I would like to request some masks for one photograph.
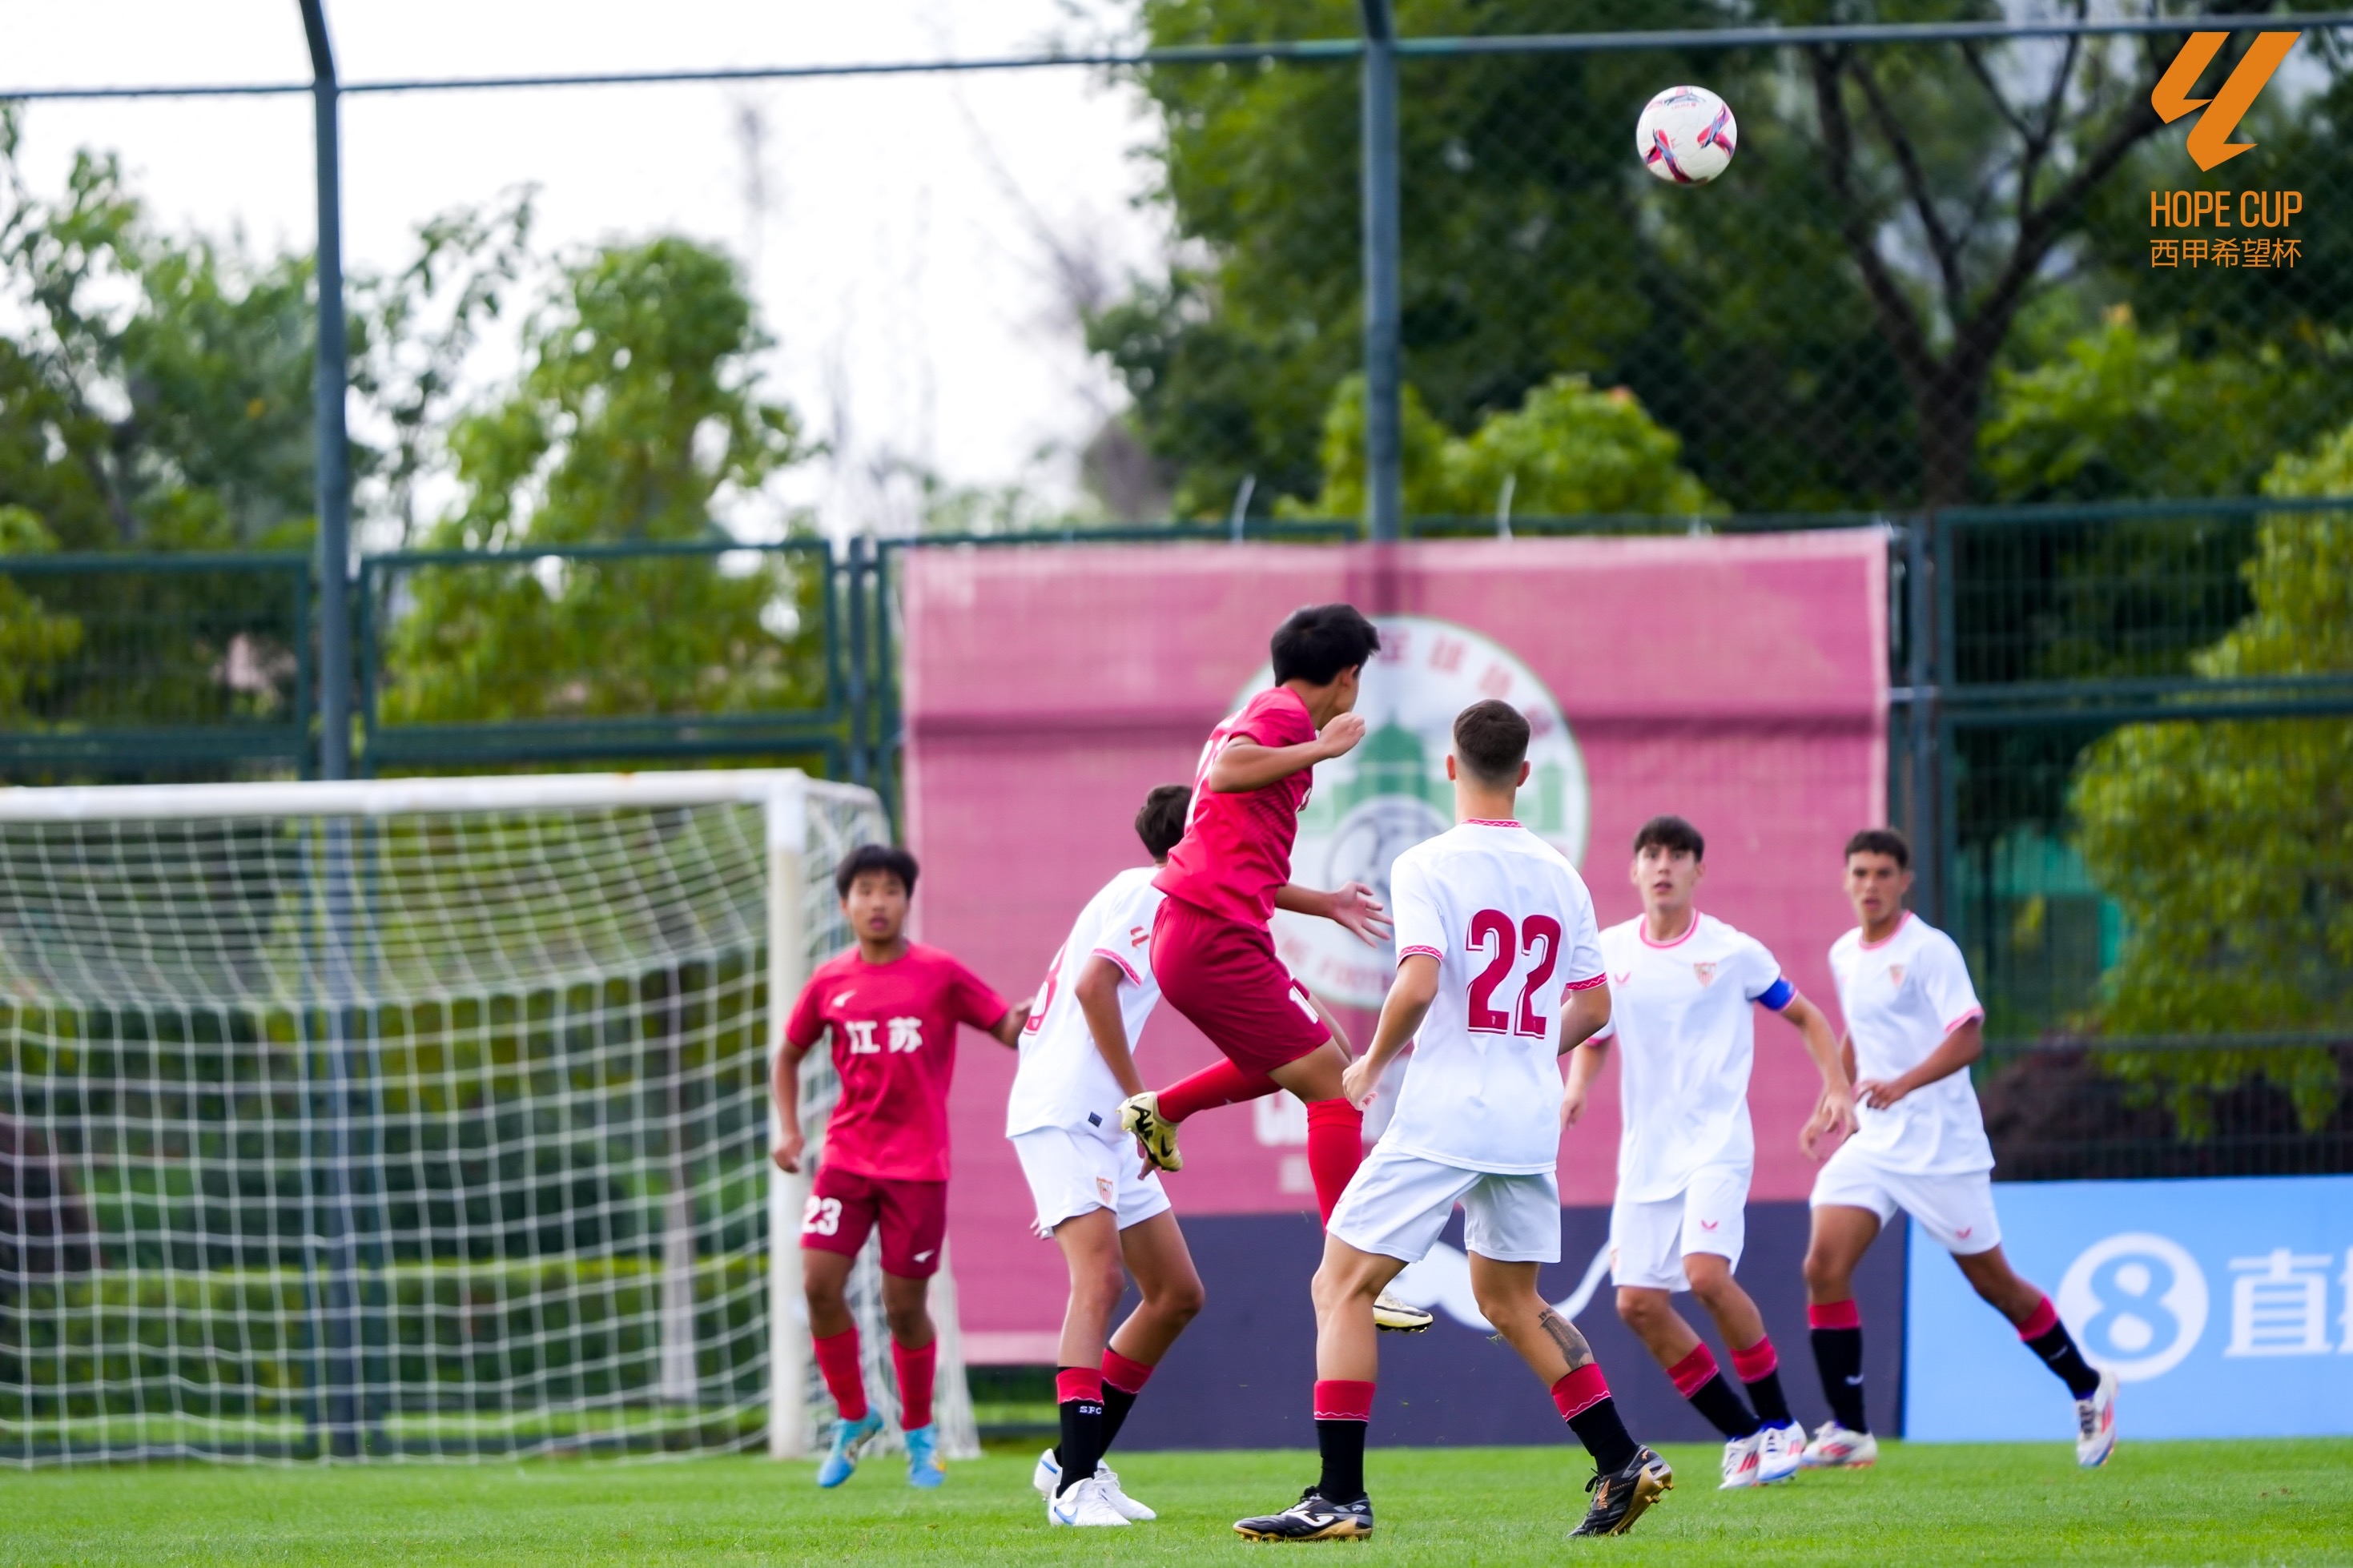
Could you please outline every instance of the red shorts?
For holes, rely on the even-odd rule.
[[[1150,960],[1165,997],[1240,1068],[1266,1073],[1314,1051],[1331,1037],[1307,994],[1278,959],[1268,930],[1208,912],[1173,896],[1163,900],[1155,917]]]
[[[946,1220],[944,1182],[874,1178],[820,1163],[802,1220],[800,1245],[805,1249],[823,1250],[854,1258],[879,1223],[881,1230],[881,1267],[885,1273],[903,1278],[928,1278],[939,1269]]]

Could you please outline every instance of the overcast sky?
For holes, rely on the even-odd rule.
[[[1072,491],[1075,452],[1119,395],[1068,329],[1056,257],[1113,279],[1154,263],[1164,246],[1160,219],[1134,202],[1150,174],[1133,153],[1149,130],[1134,94],[1081,69],[721,86],[543,89],[349,98],[344,104],[345,248],[352,267],[397,267],[420,219],[527,184],[538,186],[541,244],[561,247],[669,229],[723,243],[749,266],[776,350],[772,380],[840,457],[789,483],[837,529],[906,509],[872,478],[893,460],[923,466],[959,484],[1029,483],[1060,499]],[[855,5],[740,0],[328,0],[344,79],[971,57],[1032,49],[1075,25],[1060,0],[862,0]],[[25,161],[37,189],[53,194],[76,147],[117,149],[163,225],[223,233],[240,226],[257,248],[309,248],[314,231],[310,105],[292,99],[32,104],[26,111]],[[0,87],[306,79],[310,70],[295,0],[0,0]]]

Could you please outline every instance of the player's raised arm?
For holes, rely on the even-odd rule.
[[[1330,720],[1314,739],[1285,746],[1268,747],[1244,738],[1235,737],[1211,760],[1203,780],[1208,789],[1222,794],[1245,793],[1270,786],[1317,763],[1335,758],[1353,749],[1366,734],[1366,720],[1352,712],[1342,712]]]

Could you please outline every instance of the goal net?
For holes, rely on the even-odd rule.
[[[781,772],[698,773],[0,791],[0,1463],[135,1458],[475,1458],[552,1452],[805,1454],[830,1415],[808,1353],[797,1239],[806,1183],[768,1162],[774,1023],[813,963],[845,943],[829,873],[842,853],[887,831],[872,793]],[[933,1307],[944,1337],[937,1417],[947,1454],[977,1452],[944,1269]],[[872,1244],[852,1279],[875,1407],[895,1413]],[[828,1063],[812,1052],[801,1086],[813,1150],[836,1089]]]

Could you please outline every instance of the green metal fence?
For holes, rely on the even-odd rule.
[[[1411,531],[1428,537],[1884,526],[1891,548],[1890,803],[1922,849],[1917,903],[1962,942],[1989,1005],[1989,1055],[1979,1070],[2010,1173],[2154,1174],[2182,1169],[2353,1169],[2345,1119],[2353,1100],[2353,825],[2341,781],[2353,775],[2353,648],[2309,586],[2353,559],[2353,498],[1947,510],[1936,513],[1423,519]],[[895,616],[904,556],[914,549],[1053,551],[1068,543],[1333,542],[1361,537],[1353,521],[1240,523],[780,544],[601,545],[491,553],[415,552],[365,558],[355,574],[357,758],[368,773],[785,760],[878,788],[895,813],[902,737]],[[19,782],[294,774],[313,766],[311,581],[299,557],[146,556],[0,560],[0,636],[16,654],[0,692],[0,775]]]

